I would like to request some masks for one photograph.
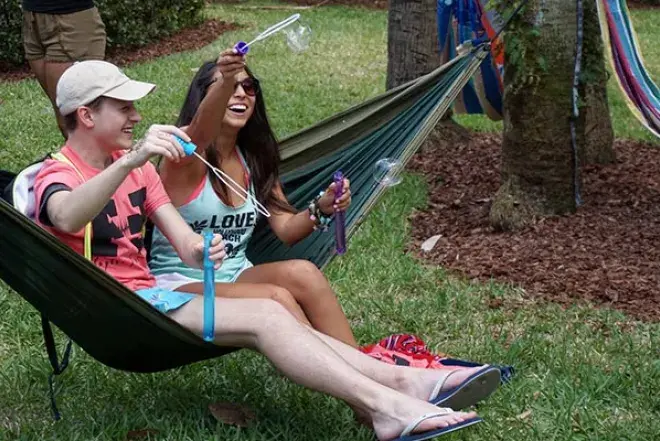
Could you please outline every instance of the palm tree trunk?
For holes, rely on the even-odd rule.
[[[440,65],[440,58],[438,48],[436,0],[390,0],[388,18],[388,61],[386,87],[390,89],[418,77],[431,71]]]
[[[584,144],[581,159],[581,164],[606,164],[613,163],[616,157],[613,148],[614,137],[607,97],[607,86],[608,74],[605,68],[604,52],[597,11],[596,0],[584,0],[584,50],[582,83],[584,94],[584,105],[580,109],[580,113],[584,115],[582,121],[584,125]]]
[[[539,216],[569,213],[576,210],[576,184],[579,185],[579,170],[575,170],[570,126],[572,88],[576,43],[576,0],[531,0],[516,27],[505,34],[504,121],[501,174],[502,184],[495,196],[490,213],[491,224],[497,229],[510,230],[525,226]]]

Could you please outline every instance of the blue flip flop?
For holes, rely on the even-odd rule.
[[[455,410],[460,410],[475,404],[491,395],[501,383],[501,372],[499,368],[492,366],[487,366],[474,373],[453,389],[441,391],[448,378],[459,370],[450,371],[444,378],[439,380],[429,398],[429,402],[438,406],[448,407]]]
[[[480,417],[476,417],[453,425],[424,432],[414,433],[413,432],[422,422],[432,418],[444,416],[451,412],[452,409],[443,409],[445,413],[439,413],[427,414],[420,417],[407,426],[400,435],[400,437],[392,441],[420,441],[432,439],[470,426],[479,423],[483,421]]]

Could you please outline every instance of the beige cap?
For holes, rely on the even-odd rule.
[[[88,60],[75,63],[65,71],[58,81],[56,89],[56,103],[62,115],[66,115],[102,96],[128,101],[135,101],[147,95],[155,88],[153,84],[131,80],[113,64],[98,60]]]

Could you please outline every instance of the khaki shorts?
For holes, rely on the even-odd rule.
[[[103,60],[105,56],[106,38],[105,26],[96,7],[90,9],[68,14],[48,14],[23,11],[23,40],[26,57],[29,60],[45,59],[46,61],[67,62],[95,59]]]

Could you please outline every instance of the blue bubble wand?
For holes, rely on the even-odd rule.
[[[210,258],[210,250],[213,234],[211,231],[206,231],[203,236],[204,240],[204,251],[203,272],[204,276],[203,313],[203,339],[211,343],[214,339],[215,298],[215,282],[214,278],[215,274],[214,265]]]

